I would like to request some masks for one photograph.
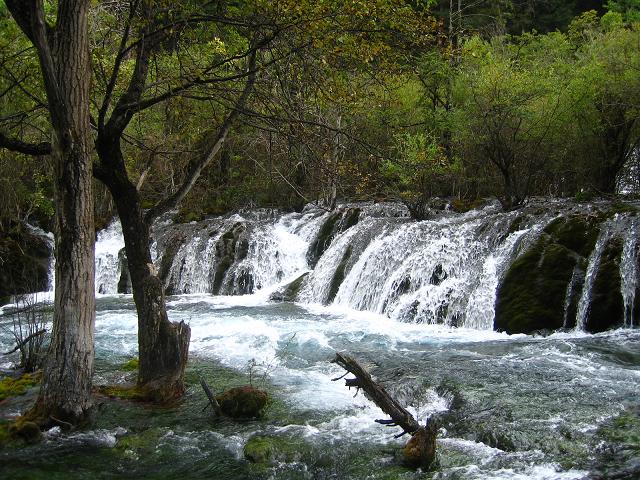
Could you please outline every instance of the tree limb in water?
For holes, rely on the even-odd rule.
[[[370,400],[391,417],[391,421],[387,420],[376,420],[377,423],[392,426],[398,426],[402,428],[405,433],[414,434],[420,427],[420,425],[411,414],[394,399],[390,396],[384,388],[376,383],[368,372],[354,359],[346,354],[336,353],[336,356],[332,362],[337,364],[356,377],[344,380],[347,387],[354,387],[362,389]]]
[[[17,345],[11,350],[7,352],[3,353],[3,355],[9,355],[15,352],[20,349],[32,339],[45,333],[46,333],[46,329],[42,329],[29,335],[25,339],[18,341]]]

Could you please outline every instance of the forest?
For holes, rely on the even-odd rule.
[[[277,285],[267,300],[328,305],[339,304],[384,315],[404,325],[424,323],[528,335],[574,329],[595,334],[636,325],[640,242],[637,238],[637,201],[640,190],[640,0],[173,0],[0,0],[0,304],[12,304],[15,295],[51,289],[53,301],[48,320],[15,337],[20,353],[48,331],[48,354],[25,370],[42,370],[38,393],[15,423],[0,422],[0,449],[5,435],[28,442],[53,428],[72,432],[95,425],[96,371],[132,358],[103,353],[101,319],[112,307],[100,294],[133,294],[122,302],[134,332],[131,386],[102,388],[98,394],[172,408],[202,386],[217,416],[226,415],[227,395],[216,399],[199,370],[204,363],[197,312],[184,317],[176,307],[180,294],[252,295]],[[418,259],[404,277],[385,264],[359,280],[375,261],[361,262],[379,232],[393,236],[408,256],[421,237],[439,241],[432,227],[447,239],[424,272]],[[332,342],[339,364],[357,377],[346,381],[374,398],[381,389],[351,357],[341,357]],[[548,463],[572,480],[586,470],[589,438],[580,454]],[[474,440],[505,451],[523,449],[524,440],[505,439],[484,424]],[[435,450],[436,423],[398,422],[393,414],[383,425],[401,426],[416,444],[419,431],[428,432]],[[117,264],[117,277],[99,259],[108,235],[122,242],[108,260]],[[280,332],[274,363],[286,365],[284,353],[299,331]],[[442,385],[431,385],[452,412],[458,390],[439,377]],[[238,340],[225,336],[219,375],[231,375],[236,359],[223,353]],[[407,416],[424,414],[420,407],[406,411],[382,389],[381,401]],[[256,368],[271,371],[274,360],[248,359],[250,389]],[[455,229],[446,222],[432,226],[443,212],[468,215]],[[435,452],[419,445],[418,467],[429,469]],[[53,232],[50,247],[33,241],[33,232]],[[629,339],[629,364],[638,366],[637,338]],[[313,477],[330,474],[312,455]],[[461,280],[463,268],[480,272],[475,280]],[[427,284],[437,299],[427,307],[423,294]],[[209,271],[192,263],[199,258],[213,261]],[[471,435],[458,425],[447,427],[464,439]],[[287,446],[273,458],[291,463]],[[22,258],[40,255],[33,270]],[[406,400],[402,386],[390,391]],[[473,410],[477,425],[488,420]],[[302,312],[284,312],[300,321]],[[564,454],[568,446],[549,447]],[[56,257],[50,268],[43,259]]]

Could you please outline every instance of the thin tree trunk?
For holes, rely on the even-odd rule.
[[[138,385],[142,397],[160,403],[171,401],[182,395],[184,391],[184,372],[188,357],[188,349],[190,337],[190,327],[183,322],[171,323],[167,317],[163,283],[158,276],[151,258],[150,249],[151,242],[149,225],[144,219],[137,188],[128,178],[125,169],[119,139],[107,139],[99,137],[97,147],[101,159],[109,158],[110,165],[122,167],[114,169],[97,169],[96,174],[107,186],[112,194],[122,226],[126,253],[138,318],[139,367]]]

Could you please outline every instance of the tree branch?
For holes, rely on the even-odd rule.
[[[24,142],[15,138],[7,137],[4,133],[0,132],[0,147],[8,150],[28,155],[37,156],[47,155],[51,154],[52,150],[51,144],[47,142],[36,143],[38,144]]]
[[[175,193],[160,202],[147,212],[145,219],[149,225],[158,216],[174,208],[178,205],[191,189],[199,177],[204,168],[210,163],[222,147],[234,121],[239,116],[252,92],[256,79],[256,64],[257,52],[254,48],[249,58],[247,70],[249,74],[242,93],[238,99],[234,107],[229,113],[219,128],[212,145],[205,154],[190,164],[185,180]]]

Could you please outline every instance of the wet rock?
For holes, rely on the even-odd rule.
[[[435,268],[431,276],[430,280],[430,284],[437,286],[439,285],[447,278],[448,274],[444,270],[441,264],[438,264]]]
[[[229,390],[216,397],[222,411],[226,415],[233,418],[253,418],[260,417],[269,400],[267,392],[248,385],[241,387],[236,387]]]
[[[177,229],[164,243],[164,250],[159,269],[159,278],[163,281],[165,288],[167,294],[173,294],[176,289],[174,285],[171,284],[169,276],[170,277],[171,268],[177,253],[186,240],[186,235]]]
[[[212,294],[221,294],[224,279],[228,271],[237,259],[241,259],[245,258],[248,252],[248,242],[244,241],[239,241],[241,236],[246,230],[246,225],[242,223],[238,222],[228,231],[221,236],[216,245],[217,268],[214,273],[212,283]],[[245,293],[253,293],[253,284],[245,281]]]
[[[309,248],[307,255],[307,259],[310,266],[314,267],[322,255],[328,248],[335,237],[358,223],[360,217],[361,209],[357,208],[348,208],[343,211],[338,211],[329,216],[320,229],[315,239]]]
[[[293,302],[297,299],[297,295],[305,279],[309,274],[309,272],[306,272],[295,279],[291,282],[270,295],[269,299],[272,301],[283,302]]]
[[[340,262],[333,275],[330,285],[329,293],[325,303],[330,303],[334,300],[343,281],[346,275],[346,268],[351,257],[352,253],[352,248],[350,244],[346,249]]]
[[[578,303],[589,256],[595,245],[600,227],[601,217],[582,215],[574,215],[561,218],[551,223],[544,231],[536,243],[511,264],[497,292],[494,329],[511,333],[529,333],[540,331],[574,327]]]
[[[299,439],[275,436],[254,436],[248,441],[243,450],[245,458],[251,462],[257,464],[273,464],[281,462],[291,462],[300,461],[304,455],[309,449],[307,445],[301,443]]]
[[[118,260],[121,267],[121,271],[120,278],[117,285],[117,293],[122,294],[128,294],[132,293],[132,285],[130,273],[128,266],[128,263],[124,247],[118,253]]]
[[[38,443],[42,438],[42,434],[38,425],[33,422],[19,418],[17,421],[9,425],[8,432],[10,437],[22,440],[28,444]]]
[[[623,246],[620,238],[612,238],[607,244],[602,254],[599,267],[596,274],[591,293],[591,301],[585,322],[585,328],[588,332],[597,333],[608,329],[622,326],[624,315],[624,303],[621,290],[620,264]]]

